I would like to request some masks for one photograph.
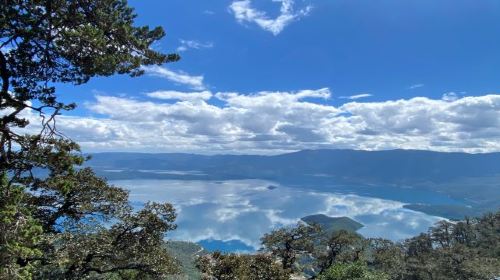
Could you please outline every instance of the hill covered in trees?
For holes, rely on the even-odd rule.
[[[322,230],[328,232],[333,232],[343,230],[351,232],[355,232],[359,229],[363,227],[363,225],[347,217],[331,217],[321,214],[314,214],[316,215],[311,215],[301,218],[301,220],[310,225],[316,224],[322,227]]]

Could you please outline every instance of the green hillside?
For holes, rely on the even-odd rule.
[[[317,214],[313,215],[309,215],[300,219],[308,224],[312,224],[315,223],[321,225],[324,231],[332,232],[336,231],[343,230],[354,232],[363,227],[363,225],[347,217],[330,217],[323,214]]]
[[[187,276],[187,279],[201,279],[201,275],[199,271],[195,266],[195,262],[198,257],[206,254],[207,252],[199,245],[195,243],[183,241],[170,241],[166,243],[166,247],[167,251],[171,254],[171,256],[178,260],[181,266],[182,274]]]

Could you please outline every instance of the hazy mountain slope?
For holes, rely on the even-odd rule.
[[[444,183],[463,177],[480,177],[500,175],[500,153],[483,154],[443,153],[424,151],[402,150],[380,151],[330,150],[307,150],[294,153],[272,156],[226,155],[209,156],[188,154],[156,154],[134,153],[101,153],[92,155],[92,159],[89,164],[99,170],[154,170],[199,171],[207,176],[222,179],[228,177],[251,178],[264,178],[273,179],[293,176],[298,177],[329,177],[348,182],[386,183],[397,184],[424,182]]]
[[[411,205],[409,208],[435,214],[441,214],[450,218],[461,217],[465,213],[478,214],[488,210],[497,210],[500,206],[500,153],[481,154],[449,153],[409,150],[369,151],[345,150],[305,150],[297,152],[273,156],[239,155],[216,155],[212,156],[188,154],[108,153],[93,154],[88,164],[96,169],[99,174],[111,179],[171,179],[194,180],[259,179],[272,180],[292,186],[308,186],[327,190],[334,185],[369,186],[386,186],[402,188],[411,187],[425,189],[440,193],[461,201],[463,205]]]

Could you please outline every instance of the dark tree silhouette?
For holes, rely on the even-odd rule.
[[[134,25],[135,13],[125,0],[77,0],[73,1],[51,0],[0,0],[0,172],[0,279],[50,279],[112,278],[161,277],[176,271],[176,266],[161,245],[166,232],[174,228],[175,212],[171,204],[149,204],[137,212],[128,204],[128,193],[96,176],[91,169],[77,167],[85,162],[78,145],[59,132],[56,127],[57,115],[76,106],[59,101],[56,85],[62,83],[83,84],[93,77],[119,74],[142,75],[141,65],[161,64],[178,60],[178,55],[160,53],[151,49],[151,44],[164,36],[163,28]],[[26,117],[28,112],[36,114],[31,120]]]

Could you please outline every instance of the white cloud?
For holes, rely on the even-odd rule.
[[[251,94],[220,92],[216,93],[161,91],[147,94],[151,97],[161,99],[155,102],[119,97],[98,95],[94,102],[87,104],[88,109],[101,118],[59,116],[58,125],[60,130],[82,144],[84,149],[90,151],[114,150],[212,153],[240,153],[273,154],[303,149],[326,148],[348,148],[368,150],[379,150],[400,148],[445,151],[484,152],[500,151],[500,94],[458,98],[454,100],[431,99],[425,97],[377,102],[352,101],[337,107],[324,101],[332,96],[328,89],[323,89],[292,92],[259,92]],[[35,119],[35,113],[28,116]],[[160,100],[168,99],[167,103]]]
[[[182,52],[186,51],[190,49],[206,49],[215,47],[213,42],[201,42],[194,40],[186,40],[180,39],[179,42],[180,42],[180,46],[177,49],[178,52]]]
[[[454,101],[458,99],[458,94],[455,92],[447,92],[442,95],[442,100],[447,101]]]
[[[274,35],[278,35],[289,24],[300,19],[300,18],[308,15],[312,7],[308,5],[304,8],[294,12],[294,0],[273,0],[273,2],[281,2],[280,13],[275,19],[269,18],[265,12],[253,8],[250,0],[238,0],[233,2],[229,7],[230,12],[232,12],[238,22],[243,23],[247,22],[256,24],[263,29],[270,32]]]
[[[372,95],[373,94],[363,93],[361,94],[360,94],[349,96],[342,96],[338,98],[345,99],[354,100],[364,98],[371,97]]]
[[[201,100],[208,100],[212,97],[212,93],[208,91],[194,92],[185,92],[173,91],[170,90],[166,91],[158,91],[147,93],[145,94],[148,96],[154,98],[168,100],[194,101]]]
[[[189,86],[191,88],[198,90],[202,90],[206,88],[203,82],[204,78],[202,75],[198,76],[193,76],[183,72],[179,72],[173,71],[161,66],[154,65],[152,66],[142,66],[141,68],[148,74],[154,76],[165,78],[175,83]]]
[[[420,83],[418,84],[414,84],[408,87],[408,89],[412,90],[415,89],[420,88],[425,86],[425,85]]]

